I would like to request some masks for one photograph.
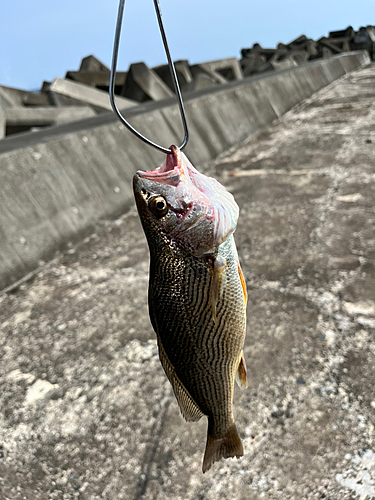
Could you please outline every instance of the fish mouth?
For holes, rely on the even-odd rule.
[[[174,145],[170,146],[171,153],[167,154],[166,162],[159,167],[151,171],[137,171],[137,175],[141,178],[150,180],[165,184],[176,186],[178,185],[183,175],[183,170],[179,148]]]

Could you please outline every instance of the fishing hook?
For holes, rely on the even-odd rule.
[[[140,139],[147,144],[166,154],[170,154],[172,151],[153,142],[137,131],[123,116],[116,105],[115,98],[115,80],[121,29],[125,0],[120,0],[115,35],[113,53],[110,77],[109,95],[111,104],[114,111],[124,125]],[[165,51],[168,61],[169,68],[170,70],[179,107],[185,135],[182,143],[179,149],[182,150],[187,144],[189,137],[188,127],[180,88],[178,81],[174,64],[171,57],[165,32],[160,8],[158,0],[153,0]]]

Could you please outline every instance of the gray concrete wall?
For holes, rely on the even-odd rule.
[[[58,247],[87,230],[99,219],[124,210],[132,203],[131,179],[136,169],[151,169],[163,162],[164,156],[142,143],[126,130],[110,112],[99,116],[37,132],[0,141],[0,290],[37,267],[39,260],[49,258]],[[367,52],[355,52],[341,55],[272,74],[247,79],[188,95],[185,100],[191,137],[186,153],[195,165],[202,164],[256,132],[317,91],[349,72],[370,63]],[[175,101],[171,99],[161,102],[148,104],[125,110],[124,114],[136,128],[158,143],[168,146],[181,140],[183,134]]]

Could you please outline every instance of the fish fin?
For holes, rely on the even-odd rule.
[[[247,292],[245,279],[241,268],[239,262],[238,264],[238,271],[242,287],[244,295],[245,305],[247,304]]]
[[[247,374],[246,365],[243,352],[242,350],[238,368],[236,374],[235,379],[238,385],[241,389],[243,388],[247,388],[248,384],[247,383]]]
[[[160,360],[167,377],[171,384],[177,401],[182,415],[186,421],[197,421],[204,415],[187,390],[179,379],[161,343],[160,339],[158,339],[159,355]]]
[[[226,458],[235,457],[240,458],[243,454],[243,446],[234,422],[229,425],[226,432],[223,436],[219,437],[214,436],[211,432],[210,417],[209,418],[209,422],[207,440],[206,448],[202,468],[203,473],[210,469],[213,463],[220,460],[222,458]]]
[[[210,289],[211,297],[211,303],[212,315],[214,323],[216,323],[216,307],[219,296],[222,273],[227,266],[225,259],[219,257],[215,259],[213,267],[212,274],[211,291]]]

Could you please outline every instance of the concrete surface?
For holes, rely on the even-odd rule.
[[[90,86],[98,88],[103,89],[103,90],[109,88],[110,79],[110,75],[103,71],[67,71],[65,78]],[[116,72],[115,87],[122,87],[125,83],[127,72]]]
[[[205,69],[208,69],[223,76],[227,81],[236,80],[242,80],[243,78],[242,70],[239,61],[235,56],[230,58],[220,59],[199,64]]]
[[[37,132],[6,138],[0,141],[0,290],[37,267],[39,261],[48,259],[60,247],[71,239],[83,234],[99,219],[122,211],[134,202],[130,186],[134,171],[164,162],[164,155],[144,144],[128,132],[113,113],[105,113],[96,117],[53,127]],[[192,162],[198,166],[255,133],[282,115],[296,104],[345,74],[369,62],[368,54],[364,52],[347,54],[266,76],[255,77],[190,94],[184,97],[191,138],[186,151]],[[136,129],[159,144],[166,146],[182,141],[183,133],[176,102],[174,98],[160,102],[134,106],[124,111],[124,115]],[[64,84],[79,85],[74,82],[63,81]],[[98,94],[96,89],[88,89]]]
[[[167,99],[173,96],[173,93],[170,89],[158,75],[158,74],[151,69],[143,62],[141,62],[130,65],[125,83],[121,91],[121,95],[139,102],[143,102],[151,100],[156,101]]]
[[[73,81],[60,78],[56,78],[49,84],[43,86],[43,91],[47,93],[56,106],[63,106],[68,105],[67,98],[73,103],[81,103],[81,105],[89,105],[98,110],[112,110],[108,93]],[[138,103],[122,97],[117,97],[116,101],[120,109],[128,108],[136,105]]]
[[[0,297],[1,390],[0,395],[0,498],[4,500],[135,499],[154,500],[246,500],[375,499],[374,387],[375,339],[375,166],[375,69],[374,64],[335,83],[225,155],[206,165],[205,171],[218,177],[233,193],[242,210],[235,237],[248,288],[248,330],[245,348],[250,388],[235,391],[234,414],[245,446],[244,458],[219,462],[204,476],[200,473],[206,434],[206,419],[192,425],[183,421],[157,357],[155,337],[147,315],[148,250],[134,207],[120,219],[103,221],[89,237],[40,269],[39,275]]]
[[[110,74],[110,70],[103,62],[98,59],[93,55],[89,55],[81,60],[80,71],[97,72],[103,72],[108,74],[109,75]]]
[[[0,104],[5,105],[5,107],[14,106],[23,106],[29,104],[33,105],[36,102],[40,106],[48,104],[46,96],[36,92],[27,91],[16,88],[0,85]]]
[[[174,64],[177,76],[181,91],[182,92],[189,89],[189,88],[193,82],[193,78],[190,69],[188,60],[179,60],[174,62]],[[169,66],[167,65],[161,65],[151,69],[163,80],[163,81],[170,89],[174,93],[174,85]]]
[[[201,74],[202,74],[207,77],[212,81],[214,85],[217,84],[223,85],[227,83],[228,81],[226,78],[212,69],[211,68],[211,67],[206,64],[196,64],[190,66],[190,70],[194,78],[195,78]]]
[[[9,107],[4,110],[6,127],[11,127],[15,130],[22,130],[23,128],[51,126],[61,123],[66,123],[74,121],[78,121],[91,116],[96,116],[95,112],[91,107],[87,106],[74,107],[70,106],[65,108],[45,107]]]

